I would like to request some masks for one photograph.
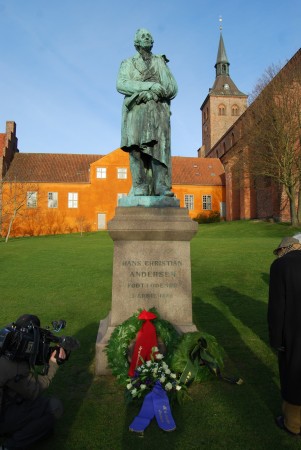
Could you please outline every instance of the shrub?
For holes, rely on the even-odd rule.
[[[193,220],[194,220],[200,224],[203,223],[211,223],[220,222],[220,220],[221,220],[219,211],[210,211],[210,213],[209,214],[203,213],[198,214]]]

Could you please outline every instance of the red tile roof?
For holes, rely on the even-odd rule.
[[[217,158],[179,157],[172,157],[172,185],[211,185],[220,186],[225,185],[225,175],[223,166],[220,160]]]
[[[4,133],[0,133],[0,156],[1,158],[3,156],[3,152],[5,145],[6,138],[6,134]]]
[[[16,153],[14,158],[6,175],[5,179],[9,181],[28,182],[48,182],[79,183],[88,183],[90,180],[89,174],[90,164],[103,157],[100,155],[63,154],[22,153]]]
[[[90,179],[89,174],[90,164],[102,158],[102,155],[59,154],[25,153],[16,153],[5,178],[9,181],[30,182],[43,182],[84,183],[88,183]],[[225,179],[224,170],[222,164],[218,158],[179,157],[172,157],[172,184],[179,185],[225,185]]]

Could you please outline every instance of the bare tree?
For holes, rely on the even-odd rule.
[[[242,153],[243,157],[243,172],[256,179],[262,177],[274,182],[275,186],[283,187],[289,200],[292,226],[298,226],[301,222],[301,96],[301,70],[300,57],[296,61],[292,61],[277,73],[280,67],[270,66],[256,86],[252,96],[253,102],[249,108],[244,122],[243,137],[240,144],[244,150]]]
[[[81,215],[77,217],[76,218],[76,222],[78,226],[81,236],[82,238],[84,230],[85,231],[89,231],[90,229],[90,227],[85,216]]]
[[[12,229],[16,219],[26,217],[32,209],[37,207],[38,185],[31,183],[23,183],[7,181],[3,180],[1,183],[2,198],[1,219],[1,228],[5,235],[5,242],[8,242]]]
[[[64,212],[59,211],[55,209],[52,209],[47,211],[44,215],[44,227],[46,230],[48,234],[54,234],[63,233],[65,228],[65,223],[66,213]]]
[[[283,67],[281,63],[277,64],[278,65],[273,64],[267,68],[266,69],[262,76],[257,80],[256,84],[251,93],[248,97],[248,101],[249,105],[253,103],[261,93],[269,84],[273,79],[280,71]]]

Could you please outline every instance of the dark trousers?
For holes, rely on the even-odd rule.
[[[59,399],[53,398],[45,398],[41,397],[34,400],[25,400],[19,404],[11,404],[6,408],[0,418],[0,435],[8,436],[3,445],[9,449],[20,449],[24,450],[29,449],[32,444],[50,434],[53,430],[55,419],[60,417],[62,413],[62,405]]]

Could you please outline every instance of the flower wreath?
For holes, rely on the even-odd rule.
[[[191,352],[201,337],[205,338],[208,346],[208,350],[222,370],[224,366],[223,359],[225,354],[224,350],[218,343],[215,337],[205,332],[191,332],[180,336],[171,323],[165,320],[161,319],[156,309],[152,308],[148,310],[158,316],[153,322],[155,326],[158,337],[164,343],[166,350],[165,360],[172,370],[178,373],[183,373]],[[135,339],[138,332],[141,327],[141,321],[138,317],[142,309],[140,309],[128,319],[115,328],[105,349],[108,361],[108,365],[120,384],[127,385],[129,376],[128,373],[129,368],[128,351],[131,342]],[[199,382],[207,381],[216,375],[208,369],[208,365],[198,365],[198,369],[194,381]]]
[[[178,373],[183,373],[187,364],[191,357],[191,355],[199,340],[205,340],[207,347],[209,357],[212,357],[211,366],[215,367],[219,367],[219,369],[223,369],[224,365],[223,360],[225,353],[223,348],[218,343],[215,337],[207,333],[198,331],[196,332],[192,332],[182,335],[181,340],[174,352],[171,361],[171,368]],[[210,380],[218,374],[208,368],[208,365],[204,364],[200,365],[200,361],[197,358],[194,362],[195,370],[194,382],[202,382]]]
[[[185,334],[181,337],[169,322],[160,318],[155,308],[151,308],[148,312],[140,310],[131,317],[115,328],[105,349],[109,366],[119,382],[126,386],[126,398],[130,401],[134,399],[140,399],[144,401],[139,413],[134,419],[129,428],[130,430],[142,434],[155,415],[159,427],[166,431],[174,431],[176,427],[171,411],[169,401],[176,397],[179,403],[183,402],[188,395],[187,388],[191,381],[204,381],[213,375],[232,383],[241,384],[243,380],[223,377],[220,370],[223,365],[223,350],[218,344],[214,337],[208,334],[197,332]],[[129,365],[129,348],[134,346],[134,351]],[[166,359],[169,363],[163,361],[164,356],[163,352],[166,353]],[[141,328],[141,319],[146,321]],[[159,344],[164,351],[160,354]],[[136,364],[137,358],[140,358],[140,364]],[[152,340],[155,332],[156,339]],[[155,342],[155,346],[149,347]],[[150,320],[154,321],[150,325]]]
[[[128,381],[128,372],[129,368],[128,355],[128,350],[131,343],[136,337],[137,334],[141,327],[141,321],[138,317],[142,310],[142,308],[135,313],[131,317],[115,328],[110,338],[105,350],[107,355],[108,365],[112,372],[120,384],[126,385]],[[178,345],[181,338],[180,336],[171,323],[165,320],[161,319],[155,308],[150,308],[149,311],[154,313],[158,317],[152,322],[155,326],[158,338],[163,342],[166,348],[166,354],[165,359],[167,363],[170,362],[173,354]]]

